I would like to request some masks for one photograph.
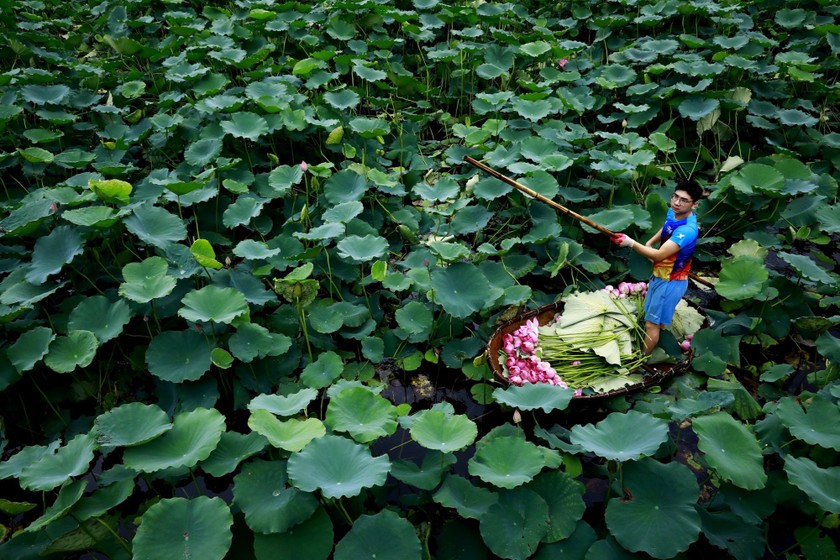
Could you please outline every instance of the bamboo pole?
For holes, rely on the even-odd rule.
[[[608,236],[613,237],[616,233],[584,216],[581,215],[504,175],[483,163],[469,156],[465,156],[464,160],[477,168],[510,185],[533,198],[540,201],[565,214],[587,225]],[[714,284],[700,277],[691,271],[688,275],[695,281],[710,288],[714,288]]]

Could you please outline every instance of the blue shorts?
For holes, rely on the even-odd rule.
[[[651,323],[658,324],[666,326],[671,324],[676,307],[687,290],[688,280],[665,280],[654,276],[649,282],[644,306],[645,320]]]

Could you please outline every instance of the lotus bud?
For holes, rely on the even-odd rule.
[[[519,410],[515,409],[513,413],[512,419],[514,423],[518,425],[522,420],[521,414]]]
[[[516,365],[516,360],[515,358],[511,356],[506,359],[505,364],[508,368],[510,368]]]
[[[558,61],[558,65],[561,69],[565,67],[565,65],[569,62],[568,59],[564,58],[560,58]]]
[[[690,345],[691,345],[689,340],[685,340],[680,343],[680,346],[684,352],[688,352],[690,349]]]
[[[521,386],[523,384],[523,380],[518,376],[510,376],[509,381],[515,385]]]
[[[301,161],[300,166],[301,171],[305,173],[308,169],[308,165],[305,161]]]

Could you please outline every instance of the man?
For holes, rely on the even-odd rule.
[[[702,189],[693,179],[677,185],[671,197],[665,223],[661,229],[643,245],[624,234],[618,234],[611,238],[613,242],[623,247],[628,247],[653,261],[653,274],[649,284],[644,307],[645,317],[645,354],[650,355],[659,342],[661,329],[670,325],[677,305],[687,290],[688,280],[692,255],[695,249],[698,236],[697,218],[694,211],[703,195]]]

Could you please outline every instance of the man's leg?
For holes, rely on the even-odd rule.
[[[656,347],[659,341],[661,328],[661,325],[646,320],[645,325],[645,355],[650,355]]]

